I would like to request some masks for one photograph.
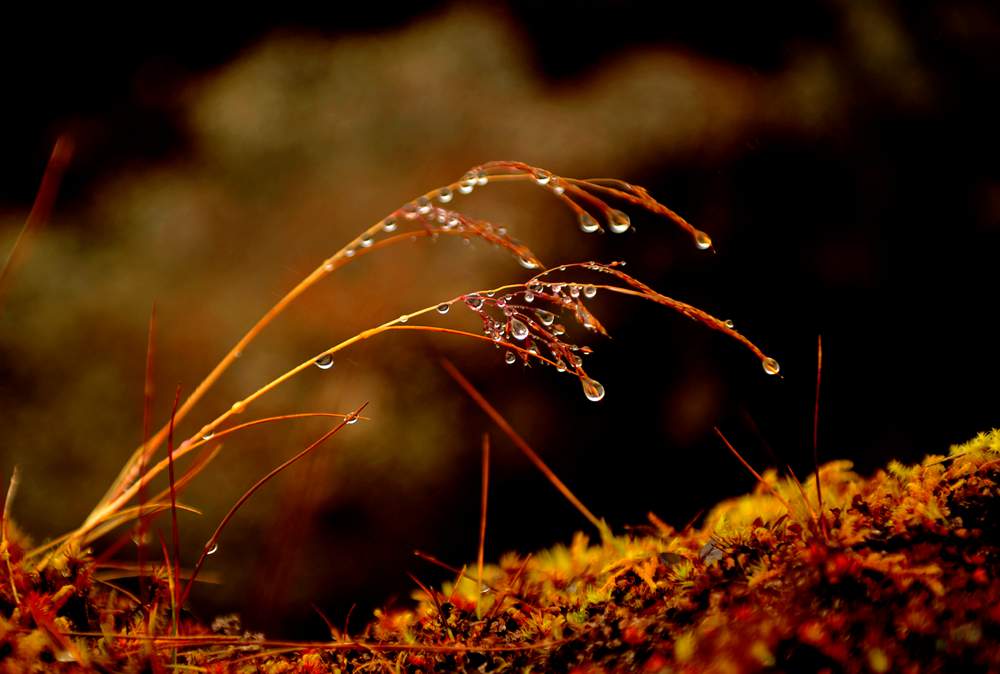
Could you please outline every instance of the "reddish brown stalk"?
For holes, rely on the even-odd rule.
[[[0,297],[10,276],[25,253],[31,234],[43,226],[50,216],[63,176],[73,154],[73,142],[67,134],[57,139],[45,169],[32,207],[0,271]]]
[[[441,616],[441,606],[436,594],[423,583],[413,574],[407,571],[406,574],[414,583],[418,585],[421,590],[425,593],[434,606],[439,616]]]
[[[167,445],[169,490],[170,494],[172,542],[174,554],[174,581],[172,589],[172,598],[174,609],[175,631],[177,627],[176,621],[177,611],[180,604],[178,600],[179,583],[180,549],[179,529],[177,513],[176,492],[176,487],[174,471],[174,427],[175,417],[180,398],[181,387],[177,385],[174,401],[170,419]]]
[[[717,427],[713,427],[714,431],[728,449],[737,459],[755,478],[770,494],[784,506],[790,514],[792,511],[787,501],[765,481],[761,475],[749,464],[731,444]]]
[[[484,554],[487,516],[490,455],[490,442],[488,433],[484,433],[482,444],[482,485],[480,519],[479,536],[477,558],[476,615],[481,618],[480,609],[480,598],[482,593],[484,565]]]
[[[823,512],[823,505],[820,474],[820,467],[818,451],[818,431],[820,398],[822,363],[822,344],[821,335],[817,336],[817,367],[815,400],[813,426],[813,454],[815,473],[815,482],[819,514],[819,524],[821,533],[825,540],[827,536],[826,521]]]
[[[589,522],[597,528],[602,537],[610,538],[612,534],[608,525],[594,515],[555,474],[541,458],[501,415],[461,373],[448,359],[442,359],[441,364],[445,370],[514,443],[521,451],[552,484]]]
[[[366,402],[336,426],[325,433],[304,449],[272,470],[252,485],[234,504],[220,522],[216,529],[203,548],[197,562],[193,568],[191,576],[181,596],[180,606],[186,602],[197,576],[207,557],[214,549],[223,530],[239,509],[253,494],[274,477],[306,456],[347,425],[355,422],[368,403]]]
[[[154,391],[153,376],[154,350],[156,318],[156,305],[154,301],[151,311],[148,328],[146,359],[145,364],[143,398],[142,435],[142,445],[143,449],[140,459],[139,476],[144,479],[149,455],[147,448],[151,416],[151,410]],[[145,551],[144,536],[147,528],[145,524],[142,509],[145,503],[145,486],[143,482],[138,493],[139,515],[136,531],[137,559],[139,570],[139,596],[146,597],[146,578],[143,571]]]

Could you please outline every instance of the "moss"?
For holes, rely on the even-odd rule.
[[[1000,472],[1000,433],[994,431],[911,467],[894,463],[867,479],[855,474],[847,461],[828,464],[820,470],[824,501],[822,525],[796,484],[767,473],[763,481],[792,506],[790,514],[762,484],[754,493],[719,503],[700,527],[678,532],[658,521],[642,534],[607,539],[597,546],[578,533],[570,543],[524,557],[510,553],[484,570],[483,587],[465,576],[436,590],[418,591],[410,608],[377,611],[358,642],[304,645],[280,644],[242,633],[236,620],[217,621],[216,632],[188,618],[180,628],[189,640],[177,649],[178,664],[215,672],[456,671],[690,672],[821,671],[851,672],[993,670],[1000,668],[1000,543],[996,521]],[[171,634],[168,603],[145,609],[93,580],[88,557],[65,559],[41,575],[21,569],[19,541],[8,541],[15,576],[0,570],[0,671],[164,671],[175,644],[162,637],[150,642],[143,634]],[[20,586],[20,606],[12,599],[11,580]]]

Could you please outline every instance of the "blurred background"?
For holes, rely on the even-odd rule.
[[[489,345],[412,334],[381,336],[341,354],[332,369],[308,371],[250,409],[244,418],[300,411],[348,411],[369,400],[369,417],[263,489],[232,522],[207,568],[224,582],[197,588],[191,606],[202,618],[236,610],[248,626],[276,636],[322,637],[326,629],[311,603],[339,624],[355,602],[355,629],[381,604],[409,599],[408,569],[430,583],[447,576],[411,555],[416,547],[458,566],[475,558],[477,540],[480,436],[489,430],[495,443],[486,558],[551,545],[588,526],[440,370],[440,356],[454,360],[592,510],[620,529],[654,512],[678,528],[721,498],[750,490],[754,483],[711,433],[718,424],[757,467],[789,462],[801,476],[810,472],[817,334],[823,336],[824,360],[819,449],[823,459],[847,458],[867,472],[891,458],[916,460],[1000,423],[995,321],[1000,209],[996,88],[1000,78],[1000,12],[989,2],[792,3],[768,10],[727,3],[644,3],[598,0],[578,3],[354,3],[334,9],[233,14],[50,15],[6,21],[2,34],[3,150],[0,154],[0,249],[5,257],[29,209],[54,139],[68,133],[77,147],[49,223],[36,233],[0,301],[0,478],[20,463],[23,481],[12,515],[39,541],[80,523],[140,440],[147,321],[154,301],[158,308],[154,422],[165,423],[176,384],[189,392],[260,315],[320,262],[390,210],[490,159],[519,159],[571,177],[614,176],[639,184],[712,236],[719,253],[702,253],[672,225],[632,210],[635,232],[586,236],[552,196],[528,185],[490,185],[455,205],[504,225],[548,263],[625,259],[628,271],[662,292],[728,319],[781,363],[783,378],[767,377],[751,354],[717,333],[656,307],[600,295],[590,304],[613,338],[577,336],[595,349],[587,370],[608,389],[600,404],[586,401],[577,382],[548,368],[509,367]],[[523,280],[529,275],[506,252],[445,237],[391,248],[359,259],[312,289],[254,343],[179,429],[188,435],[241,397],[310,355],[389,317],[476,289]],[[217,461],[184,496],[206,514],[182,517],[183,554],[189,565],[225,510],[255,479],[329,428],[323,420],[283,423],[231,438]],[[471,312],[455,310],[435,324],[476,330]]]

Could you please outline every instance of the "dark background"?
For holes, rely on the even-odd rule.
[[[992,3],[780,3],[764,11],[732,3],[511,3],[488,13],[517,43],[540,91],[574,92],[625,55],[670,54],[732,75],[748,93],[766,100],[779,82],[798,81],[812,116],[772,98],[722,144],[691,145],[608,162],[712,235],[719,253],[700,256],[683,237],[635,213],[636,232],[620,239],[607,235],[581,252],[602,259],[628,259],[632,273],[668,294],[729,318],[782,364],[783,379],[768,378],[745,352],[715,334],[646,306],[611,311],[612,342],[598,345],[588,369],[609,391],[598,407],[586,402],[573,382],[525,372],[509,378],[498,359],[428,340],[419,346],[430,356],[416,368],[399,358],[397,375],[430,378],[378,428],[397,437],[420,426],[403,412],[448,397],[444,433],[466,448],[441,479],[399,495],[376,474],[362,480],[358,499],[315,496],[304,507],[292,496],[274,497],[261,524],[230,534],[253,542],[242,553],[259,559],[256,575],[229,575],[230,595],[211,587],[197,602],[203,614],[238,609],[252,627],[299,636],[322,634],[323,624],[289,587],[308,570],[310,598],[338,623],[354,600],[362,617],[389,597],[409,592],[406,567],[433,581],[439,572],[407,557],[416,546],[458,565],[474,557],[478,476],[475,448],[488,423],[433,366],[436,355],[451,356],[548,458],[586,504],[616,527],[642,522],[648,509],[679,527],[716,500],[752,488],[752,481],[719,445],[710,428],[722,426],[756,466],[775,465],[763,442],[802,476],[810,471],[817,335],[824,339],[824,364],[819,445],[823,459],[848,458],[864,473],[892,458],[916,460],[1000,423],[995,323],[1000,205],[996,88],[1000,81],[1000,14]],[[202,150],[184,112],[191,82],[204,82],[271,39],[329,42],[394,34],[450,14],[448,2],[392,9],[377,3],[350,3],[328,11],[238,12],[226,17],[153,10],[113,16],[49,16],[5,22],[0,48],[3,65],[3,151],[0,155],[0,204],[8,243],[28,209],[54,138],[67,131],[78,144],[50,229],[85,242],[84,251],[115,243],[96,217],[59,217],[90,210],[120,175],[185,165]],[[496,433],[498,460],[493,484],[488,556],[551,545],[585,525]],[[5,429],[4,473],[39,447],[13,441],[38,420],[14,405],[40,410],[49,398],[40,380],[18,364],[23,352],[11,336],[0,353]],[[146,307],[177,284],[165,279],[126,312],[133,331],[119,338],[131,355],[125,402],[141,384]],[[421,191],[455,178],[418,151],[394,171],[416,175],[400,190]],[[24,320],[40,300],[60,304],[40,291],[18,303],[15,289],[1,328],[27,342],[43,341]],[[206,324],[228,344],[289,284],[287,277],[224,328]],[[121,420],[120,458],[136,437],[139,401],[107,417]],[[38,537],[58,533],[42,506],[27,505],[19,518]],[[56,489],[41,462],[23,497],[39,505]],[[658,101],[622,96],[622,118],[646,113]],[[219,347],[193,359],[187,389],[222,352]],[[282,533],[307,511],[309,546]],[[319,259],[306,245],[288,255],[307,272]],[[93,466],[94,494],[112,477],[113,468]],[[370,205],[374,217],[399,205],[393,200]],[[528,159],[570,175],[572,167],[547,164],[544,154]],[[43,234],[24,267],[44,257]],[[64,401],[43,419],[67,419]],[[67,521],[79,520],[89,500],[81,499]],[[484,121],[512,111],[482,109]],[[89,327],[71,332],[94,345]],[[89,430],[65,430],[83,444]],[[176,383],[166,371],[160,397]],[[183,310],[176,309],[174,326],[187,325]],[[222,264],[240,260],[236,244]],[[195,348],[183,342],[166,356]]]

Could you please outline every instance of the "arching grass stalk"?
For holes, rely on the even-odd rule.
[[[492,181],[532,181],[554,194],[577,214],[582,229],[587,232],[600,231],[602,227],[592,214],[601,216],[613,232],[626,231],[629,226],[627,217],[590,191],[617,198],[666,216],[692,235],[700,248],[707,236],[690,226],[683,218],[650,197],[645,190],[625,183],[616,183],[621,189],[612,188],[595,181],[561,178],[548,171],[519,162],[502,161],[488,163],[470,170],[458,181],[426,193],[366,229],[357,237],[320,264],[268,310],[237,342],[179,406],[175,421],[179,424],[259,334],[296,299],[319,281],[367,250],[374,250],[411,238],[420,232],[427,236],[442,234],[478,237],[507,249],[527,268],[539,268],[543,264],[528,248],[507,235],[506,229],[435,204],[449,204],[458,195],[466,195]],[[109,506],[137,479],[142,457],[155,451],[163,442],[168,431],[165,424],[128,459],[109,489],[85,521],[82,531],[109,512]],[[401,225],[410,225],[413,229],[407,234],[394,234]]]

